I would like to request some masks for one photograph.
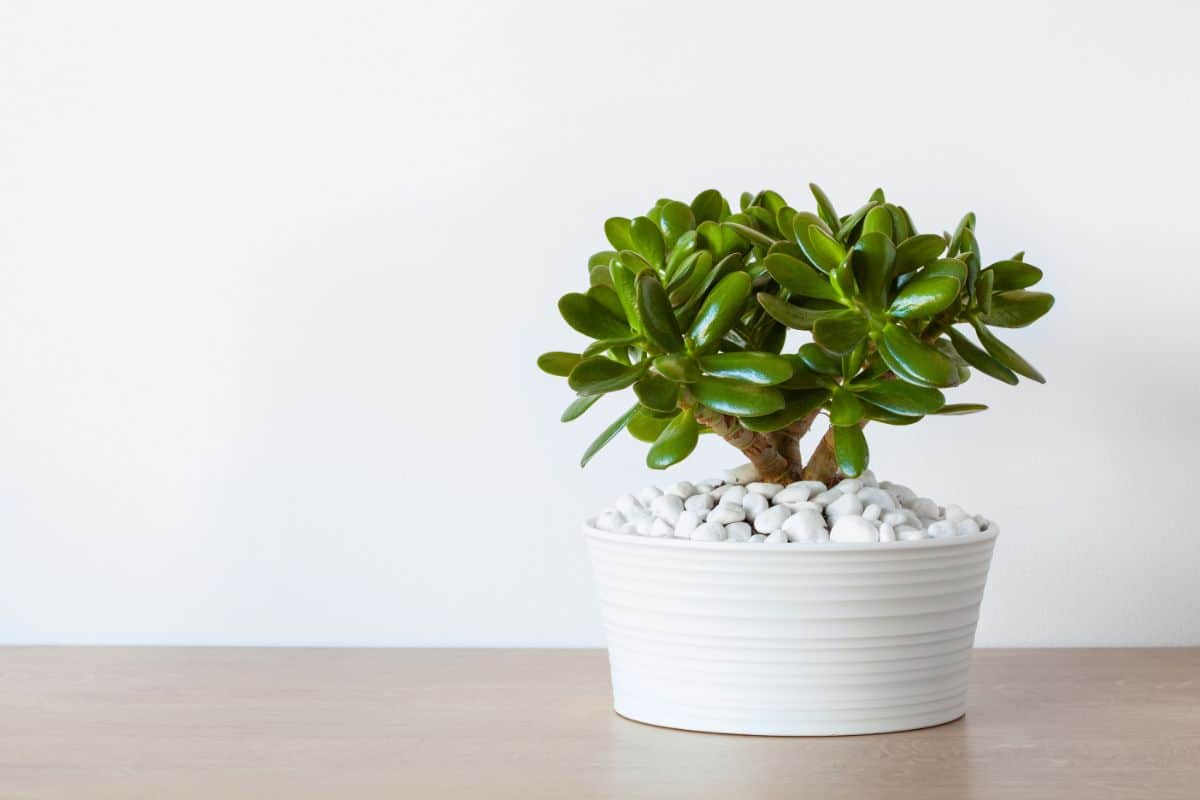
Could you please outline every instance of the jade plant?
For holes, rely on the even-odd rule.
[[[1044,383],[1038,370],[995,335],[991,328],[1025,327],[1049,312],[1055,298],[1029,289],[1043,274],[1021,254],[983,266],[972,212],[965,215],[953,233],[919,233],[905,208],[888,202],[880,189],[852,214],[839,215],[823,191],[813,184],[816,213],[796,210],[774,191],[742,195],[737,213],[715,189],[701,192],[690,204],[663,198],[645,216],[608,218],[603,228],[612,249],[596,253],[588,261],[589,289],[561,297],[557,307],[568,325],[593,341],[579,352],[547,352],[537,359],[542,371],[565,378],[576,395],[561,420],[576,420],[604,395],[631,388],[637,400],[585,450],[582,465],[623,430],[649,445],[647,465],[662,470],[692,453],[702,433],[715,433],[741,451],[766,481],[817,480],[827,483],[860,474],[869,463],[863,427],[869,422],[907,426],[931,414],[968,414],[987,408],[977,403],[948,403],[942,390],[965,382],[972,368],[1011,385],[1021,377]],[[805,460],[799,442],[822,415],[830,424]],[[788,330],[802,331],[809,339],[788,353]]]

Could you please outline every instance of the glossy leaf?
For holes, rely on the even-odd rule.
[[[637,294],[637,312],[646,336],[659,349],[666,352],[675,352],[683,349],[683,340],[666,293],[658,277],[652,271],[645,271],[638,275],[636,280]]]
[[[990,312],[983,314],[982,321],[989,325],[1008,328],[1018,328],[1027,326],[1048,313],[1054,303],[1054,297],[1047,293],[1022,290],[1012,290],[996,293],[992,296]]]
[[[957,382],[958,374],[954,363],[937,349],[923,342],[905,328],[894,323],[887,323],[878,342],[880,355],[897,376],[911,383],[932,387],[949,386]]]
[[[559,299],[558,308],[565,321],[573,328],[579,332],[596,339],[613,338],[628,336],[631,332],[627,325],[610,313],[604,306],[588,295],[577,293],[570,293]]]
[[[878,233],[890,239],[893,234],[893,227],[891,214],[886,206],[877,206],[869,211],[864,219],[862,236],[872,233]]]
[[[662,412],[671,412],[677,410],[679,395],[679,388],[677,384],[659,375],[648,374],[637,381],[633,387],[635,393],[643,405],[652,410]]]
[[[942,236],[931,234],[919,234],[911,237],[898,245],[896,251],[895,265],[893,271],[893,275],[902,275],[919,268],[935,260],[946,249],[946,243]]]
[[[831,376],[838,376],[841,372],[841,365],[838,359],[832,356],[816,344],[810,342],[800,346],[797,356],[809,369],[816,373]]]
[[[580,395],[575,398],[561,414],[560,421],[565,423],[573,420],[579,417],[591,407],[603,395]]]
[[[630,386],[645,373],[648,365],[625,365],[603,356],[593,356],[582,360],[573,368],[568,377],[568,386],[579,394],[590,395],[616,391]]]
[[[825,389],[807,389],[798,391],[788,391],[784,393],[785,405],[781,410],[764,416],[740,418],[739,422],[743,427],[756,432],[773,432],[787,427],[807,416],[823,406],[830,396],[829,391]]]
[[[611,441],[626,425],[639,407],[635,405],[606,428],[589,446],[585,451],[579,465],[583,468],[595,455],[601,449]]]
[[[697,225],[705,221],[711,221],[716,222],[720,220],[724,209],[724,201],[720,193],[716,190],[710,189],[702,192],[695,197],[690,206],[695,218]]]
[[[558,351],[553,351],[541,354],[537,360],[537,365],[542,371],[554,376],[565,377],[569,375],[571,371],[583,359],[580,354]]]
[[[972,319],[972,324],[981,343],[989,354],[1007,368],[1018,374],[1040,383],[1045,383],[1045,379],[1038,370],[1015,351],[992,334],[980,320]]]
[[[644,407],[639,406],[628,422],[626,427],[630,434],[637,440],[648,443],[653,443],[672,420],[672,415],[663,416],[652,412]]]
[[[990,272],[994,274],[993,286],[995,291],[1006,291],[1026,288],[1039,282],[1043,276],[1042,270],[1017,259],[1011,259],[997,262],[988,266],[984,272]]]
[[[890,217],[892,227],[891,240],[898,245],[912,236],[913,234],[907,214],[900,208],[889,203],[886,207]]]
[[[819,273],[806,263],[789,255],[777,252],[767,255],[763,262],[770,275],[783,287],[794,294],[806,297],[829,300],[838,300],[838,295],[825,276]]]
[[[934,413],[940,415],[962,415],[981,412],[988,409],[988,405],[976,403],[960,403],[946,405]]]
[[[723,278],[709,293],[691,326],[688,336],[696,353],[704,353],[715,349],[739,317],[751,291],[751,277],[743,272],[735,272]]]
[[[811,257],[810,252],[814,246],[811,239],[811,229],[815,227],[828,233],[825,223],[817,216],[809,212],[800,211],[796,213],[792,219],[793,228],[792,233],[793,239],[804,255],[815,266],[819,266]]]
[[[844,242],[848,241],[855,228],[862,222],[865,216],[878,204],[872,201],[859,208],[842,221],[837,229],[835,234],[837,239]]]
[[[919,276],[904,286],[888,308],[888,315],[899,318],[919,318],[930,317],[947,308],[955,302],[961,289],[961,282],[953,277],[932,275],[934,276]]]
[[[698,237],[696,230],[686,230],[675,242],[668,253],[665,271],[668,277],[672,276],[682,263],[686,259],[694,252],[696,252]]]
[[[617,251],[608,250],[595,253],[589,257],[588,264],[589,269],[599,265],[608,266],[617,255]]]
[[[816,183],[810,183],[809,188],[817,204],[820,217],[832,231],[839,225],[839,217],[833,205],[823,190]]]
[[[983,270],[980,275],[976,285],[976,302],[979,310],[985,316],[991,313],[994,289],[994,283],[995,273],[989,270]]]
[[[947,334],[955,350],[969,365],[993,378],[1010,385],[1015,385],[1019,382],[1016,374],[996,360],[985,351],[980,348],[955,329],[949,328]]]
[[[612,350],[637,344],[641,342],[642,338],[640,334],[633,334],[624,337],[596,340],[584,349],[582,356],[586,357],[597,355],[606,351]]]
[[[631,233],[631,220],[621,217],[612,217],[605,221],[604,228],[606,237],[616,251],[633,249],[633,243]]]
[[[673,248],[681,236],[695,228],[695,217],[690,207],[677,201],[670,201],[662,206],[659,223],[661,232],[668,248]]]
[[[729,352],[703,356],[698,359],[699,365],[704,372],[715,377],[732,378],[759,385],[773,385],[783,383],[792,377],[793,369],[789,361],[782,356],[761,352]]]
[[[608,266],[603,264],[598,264],[591,267],[589,271],[589,286],[603,286],[612,287],[612,281]]]
[[[790,328],[800,330],[811,330],[816,321],[840,312],[833,310],[818,310],[798,307],[774,295],[763,292],[757,295],[757,300],[762,307],[773,319]]]
[[[807,236],[798,242],[811,262],[826,273],[830,272],[846,258],[846,251],[842,244],[825,231],[822,226],[814,225],[809,225]]]
[[[953,257],[959,254],[962,249],[962,243],[964,236],[975,224],[976,218],[974,212],[968,212],[960,221],[953,235],[950,240],[946,251],[948,257]]]
[[[721,224],[723,228],[730,230],[740,236],[748,242],[755,243],[769,247],[777,241],[774,237],[747,225],[733,222],[725,222]]]
[[[613,286],[625,316],[632,330],[637,331],[642,330],[636,307],[636,285],[635,274],[618,260],[612,263],[609,267]]]
[[[859,392],[859,397],[872,404],[901,415],[916,416],[933,413],[945,405],[945,397],[939,389],[918,386],[901,380],[885,380],[870,388]]]
[[[781,410],[785,404],[783,393],[776,388],[756,385],[737,380],[704,376],[692,385],[692,391],[699,402],[711,409],[720,413],[749,417],[766,415]]]
[[[868,323],[866,318],[856,311],[844,311],[817,320],[813,327],[813,338],[822,347],[832,353],[840,355],[850,352],[865,338],[868,332]]]
[[[840,472],[848,477],[855,477],[861,474],[867,467],[869,456],[868,446],[861,428],[857,425],[834,427],[834,448],[836,461]]]
[[[623,322],[626,322],[623,308],[617,294],[612,287],[601,285],[595,285],[588,288],[587,295],[604,307],[613,317]]]
[[[658,269],[663,266],[666,248],[662,235],[656,222],[645,216],[632,219],[631,228],[632,250],[636,252],[653,266]]]
[[[877,310],[883,308],[887,300],[887,289],[890,283],[896,254],[896,248],[889,238],[882,233],[865,230],[852,249],[851,264],[857,284],[868,306]]]
[[[680,353],[674,353],[660,356],[654,359],[653,364],[654,368],[665,377],[672,381],[679,383],[691,383],[701,377],[701,371],[695,360],[691,356]]]
[[[687,457],[695,448],[698,441],[699,427],[691,410],[683,410],[671,420],[654,442],[647,455],[647,466],[653,469],[664,469],[677,463]]]
[[[857,425],[864,415],[863,403],[853,392],[839,388],[833,392],[829,408],[830,423],[837,426]]]

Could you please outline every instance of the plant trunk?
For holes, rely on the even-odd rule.
[[[799,443],[801,439],[809,430],[812,424],[818,415],[819,410],[815,410],[805,417],[785,428],[767,435],[773,446],[787,461],[789,465],[789,475],[790,481],[800,480],[802,478],[804,462]]]
[[[803,471],[803,479],[819,481],[830,487],[836,481],[839,473],[834,446],[833,435],[834,431],[831,425],[815,449],[807,465]]]
[[[744,428],[734,417],[716,412],[701,405],[696,405],[694,411],[696,420],[709,428],[743,453],[755,467],[762,481],[778,483],[788,483],[791,479],[791,469],[788,461],[773,445],[767,437]]]

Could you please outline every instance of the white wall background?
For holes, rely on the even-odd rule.
[[[703,477],[731,460],[720,441],[665,477],[648,473],[641,445],[625,439],[580,472],[577,454],[620,405],[606,402],[569,427],[556,422],[568,390],[533,367],[535,354],[578,342],[553,310],[558,295],[585,285],[584,259],[603,244],[602,219],[642,212],[659,196],[773,187],[802,204],[811,179],[849,209],[880,183],[927,228],[951,227],[965,209],[976,210],[985,258],[1026,249],[1060,303],[1043,323],[1009,337],[1050,379],[1014,389],[978,377],[954,397],[993,404],[988,414],[871,431],[875,471],[1003,523],[978,640],[987,645],[1200,644],[1200,549],[1193,510],[1197,444],[1198,148],[1196,6],[1187,4],[879,2],[432,3],[250,1],[191,3],[7,1],[0,16],[0,641],[384,645],[593,645],[603,640],[577,521],[621,491],[654,480]]]

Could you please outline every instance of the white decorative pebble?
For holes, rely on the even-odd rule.
[[[810,498],[810,501],[822,506],[826,506],[832,503],[842,496],[841,489],[831,489],[822,492]]]
[[[813,510],[798,511],[787,518],[782,525],[782,529],[788,536],[790,542],[815,542],[828,537],[825,519],[819,511]]]
[[[609,511],[600,515],[594,523],[596,528],[607,531],[614,531],[619,530],[626,521],[624,517],[620,512],[614,511]]]
[[[685,498],[696,493],[696,488],[692,483],[685,481],[681,481],[674,484],[666,490],[666,494],[679,496],[681,498]]]
[[[876,476],[870,469],[866,469],[858,476],[858,480],[862,483],[864,487],[874,487],[878,486],[878,482]]]
[[[723,501],[714,509],[708,513],[706,524],[719,524],[723,525],[735,522],[744,521],[746,517],[745,510],[740,504]]]
[[[819,504],[809,501],[805,501],[801,502],[792,502],[780,504],[779,505],[786,507],[794,512],[798,512],[804,510],[813,510],[818,512],[822,512],[822,508]]]
[[[949,521],[956,523],[967,518],[967,514],[960,506],[951,504],[945,507],[944,518]]]
[[[907,509],[897,509],[899,510],[885,512],[881,520],[897,527],[902,525],[919,526],[919,519],[916,514]]]
[[[981,532],[980,527],[976,521],[968,516],[956,523],[956,530],[958,535],[973,535]]]
[[[933,538],[943,538],[956,535],[957,531],[954,523],[947,520],[940,520],[931,523],[927,529],[928,535]]]
[[[937,503],[930,498],[926,497],[918,497],[911,500],[905,504],[907,508],[919,516],[925,518],[938,519],[940,516],[940,508]]]
[[[720,484],[717,482],[706,481],[695,485],[695,492],[698,494],[704,494],[710,492]]]
[[[895,529],[897,537],[901,541],[913,541],[928,538],[924,529],[911,526],[900,526]]]
[[[879,541],[880,532],[871,522],[855,514],[846,514],[838,518],[830,533],[830,541],[837,543],[867,543]]]
[[[785,488],[782,485],[773,483],[757,482],[752,482],[746,487],[749,492],[759,494],[770,500]]]
[[[624,514],[628,514],[635,510],[644,510],[640,501],[630,493],[617,498],[615,502],[616,510]]]
[[[903,485],[893,483],[886,481],[882,481],[877,485],[886,491],[901,505],[906,505],[911,501],[917,498],[916,493],[908,487]]]
[[[656,518],[652,524],[648,535],[655,537],[673,537],[674,529],[673,525],[662,518]]]
[[[831,521],[845,515],[860,515],[865,508],[862,503],[855,494],[844,494],[835,500],[826,507],[825,512]]]
[[[740,502],[745,498],[748,493],[744,486],[737,485],[730,485],[720,496],[721,501],[729,501]]]
[[[750,536],[749,542],[754,543],[760,543],[765,542],[767,537],[761,534],[754,534]]]
[[[646,487],[639,492],[637,496],[643,506],[648,506],[655,498],[664,494],[661,489],[654,487]]]
[[[864,486],[861,480],[848,478],[838,483],[833,487],[839,490],[844,494],[854,494],[861,490]]]
[[[897,539],[897,535],[895,530],[892,525],[885,522],[880,524],[879,529],[879,542],[895,542]]]
[[[802,486],[797,486],[793,484],[777,493],[771,498],[773,503],[782,504],[807,501],[811,495],[811,491],[808,487]]]
[[[810,491],[810,496],[826,491],[828,488],[825,484],[818,481],[811,481],[803,480],[788,484],[785,489],[800,488],[806,488]]]
[[[650,535],[651,529],[655,520],[649,517],[637,520],[635,524],[637,535],[647,536]]]
[[[716,502],[712,494],[704,493],[691,495],[684,502],[684,509],[697,512],[706,512],[714,507]]]
[[[744,485],[761,480],[759,474],[753,464],[747,463],[730,471],[732,478],[732,482]]]
[[[724,541],[726,538],[726,530],[724,525],[713,522],[707,522],[697,527],[692,533],[691,539],[695,541]]]
[[[698,514],[692,511],[684,510],[679,516],[674,528],[673,535],[677,538],[690,538],[694,530],[700,525],[702,521]]]
[[[765,543],[782,544],[788,542],[788,536],[781,530],[770,533],[770,534],[765,537]]]
[[[870,504],[863,510],[862,514],[863,518],[873,522],[878,522],[882,514],[882,510],[878,504]]]
[[[728,541],[737,542],[748,542],[753,534],[751,526],[744,522],[736,522],[725,526],[726,533]]]
[[[677,521],[680,514],[684,509],[684,501],[680,496],[673,494],[665,494],[654,499],[650,505],[650,510],[658,517],[673,525]]]
[[[770,506],[770,501],[764,496],[757,493],[749,492],[740,503],[745,511],[747,520],[753,522],[760,513],[767,510]]]
[[[775,506],[759,514],[754,521],[754,528],[757,532],[767,534],[782,529],[783,524],[792,514],[791,510],[784,506]]]
[[[895,511],[898,507],[894,498],[885,491],[876,487],[872,487],[868,486],[861,489],[857,492],[857,496],[865,505],[874,504],[879,506],[884,511]]]

